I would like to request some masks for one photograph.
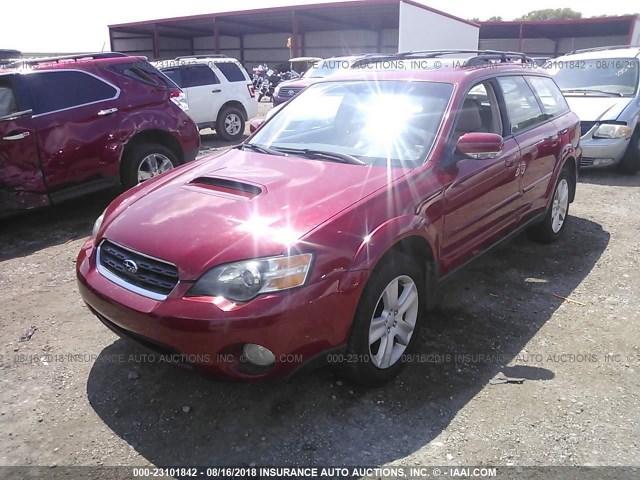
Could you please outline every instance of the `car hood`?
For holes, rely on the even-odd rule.
[[[630,103],[633,98],[609,97],[579,96],[565,96],[570,107],[581,121],[614,121]]]
[[[234,149],[221,155],[209,157],[165,182],[159,180],[136,191],[126,208],[117,207],[113,210],[115,218],[105,218],[103,237],[145,254],[176,264],[183,280],[195,280],[206,270],[216,265],[238,260],[280,254],[302,237],[340,212],[405,174],[409,170],[343,164],[292,157],[271,156]]]

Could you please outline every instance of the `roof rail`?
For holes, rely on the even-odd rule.
[[[640,46],[626,45],[618,45],[614,46],[608,46],[596,47],[584,49],[580,49],[569,52],[565,55],[580,53],[594,52],[599,51],[610,50],[623,49],[627,49],[640,48]]]
[[[16,60],[16,62],[25,65],[35,65],[43,63],[59,63],[60,61],[94,59],[108,58],[125,57],[129,55],[118,52],[98,52],[96,53],[90,53],[67,55],[63,56],[49,57],[23,58]]]
[[[204,55],[189,55],[176,57],[175,60],[196,59],[217,58],[228,58],[228,56],[224,54],[206,54]]]
[[[475,50],[451,49],[449,50],[424,50],[408,51],[391,54],[381,54],[377,56],[367,57],[359,60],[358,63],[364,63],[376,61],[387,60],[409,59],[413,57],[420,58],[431,58],[446,57],[447,55],[466,54],[474,54],[465,60],[465,66],[475,66],[484,64],[492,61],[502,63],[506,63],[519,61],[525,63],[534,63],[533,59],[524,53],[520,52],[492,50]]]

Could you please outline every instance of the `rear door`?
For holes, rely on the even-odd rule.
[[[39,160],[36,131],[27,99],[22,94],[21,75],[2,75],[0,79],[0,212],[34,207],[48,204],[48,198]]]
[[[216,122],[218,112],[224,101],[224,89],[219,78],[209,66],[204,64],[194,64],[174,69],[163,70],[163,72],[178,84],[186,93],[189,107],[188,113],[195,122],[202,127]],[[177,70],[179,74],[174,73]]]
[[[519,178],[521,196],[518,206],[518,217],[526,217],[545,206],[545,194],[552,176],[560,145],[560,141],[557,129],[554,123],[550,120],[551,116],[543,111],[543,108],[532,89],[523,76],[514,75],[498,77],[498,82],[501,88],[508,119],[508,123],[506,127],[517,142],[520,148],[522,157],[519,163],[516,174]]]
[[[117,100],[120,95],[120,88],[86,71],[69,69],[35,71],[24,76],[29,88],[33,104],[33,121],[38,134],[38,144],[42,169],[50,194],[66,188],[91,180],[98,180],[102,177],[115,177],[118,173],[119,165],[113,161],[113,152],[108,151],[107,146],[113,144],[112,138],[120,128],[123,114],[118,108]]]
[[[225,102],[231,100],[240,101],[243,105],[247,113],[247,118],[252,118],[257,115],[257,100],[254,93],[253,84],[248,74],[238,62],[234,61],[214,61],[213,64],[215,69],[219,76],[227,80],[225,96]]]

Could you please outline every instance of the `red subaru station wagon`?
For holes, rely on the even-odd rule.
[[[117,184],[128,188],[196,157],[200,144],[199,129],[186,113],[186,97],[174,83],[148,63],[144,57],[132,57],[117,53],[100,53],[21,61],[11,69],[0,70],[0,217],[25,209],[53,204]]]
[[[442,280],[495,244],[527,228],[541,242],[555,241],[564,231],[570,202],[574,199],[581,154],[579,120],[569,109],[554,80],[534,69],[523,54],[485,52],[463,53],[464,63],[450,60],[456,52],[398,54],[388,57],[408,65],[391,71],[355,71],[315,84],[290,101],[239,147],[209,156],[133,188],[114,201],[97,221],[91,238],[84,244],[76,263],[80,291],[88,306],[106,326],[159,352],[170,353],[201,370],[228,377],[247,379],[286,376],[306,365],[316,365],[330,358],[344,358],[343,371],[354,380],[371,386],[390,380],[398,371]],[[421,69],[411,68],[414,60],[421,60]]]

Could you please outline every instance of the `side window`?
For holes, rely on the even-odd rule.
[[[206,85],[219,84],[220,82],[215,73],[211,69],[211,68],[205,65],[193,65],[182,69],[182,75],[184,87],[193,87]]]
[[[494,133],[502,135],[502,123],[498,100],[492,85],[490,82],[482,82],[472,87],[464,99],[462,107],[458,113],[458,117],[455,129],[456,140],[465,133],[478,132],[483,132]]]
[[[9,115],[18,111],[18,107],[12,85],[8,78],[4,79],[0,77],[0,117],[5,117],[3,116]]]
[[[156,86],[166,86],[166,78],[155,68],[146,62],[139,62],[133,63],[117,64],[111,67],[116,72],[129,78],[148,84]]]
[[[220,70],[226,79],[230,82],[246,82],[247,80],[244,74],[238,65],[233,62],[215,62],[215,66]]]
[[[498,77],[498,81],[502,90],[504,97],[507,111],[509,118],[510,129],[512,134],[517,133],[541,122],[548,118],[542,111],[533,92],[523,77],[517,76],[511,76],[507,77]]]
[[[115,98],[118,92],[116,88],[86,73],[75,71],[50,71],[46,72],[36,72],[24,76],[30,87],[33,100],[33,114],[39,114],[52,112]]]
[[[172,68],[170,69],[163,69],[162,72],[164,74],[170,79],[179,87],[185,87],[182,72],[180,68]]]
[[[569,108],[560,90],[552,79],[543,77],[529,76],[531,77],[526,77],[529,83],[537,95],[541,102],[543,107],[544,113],[550,116],[556,116],[567,112]]]

